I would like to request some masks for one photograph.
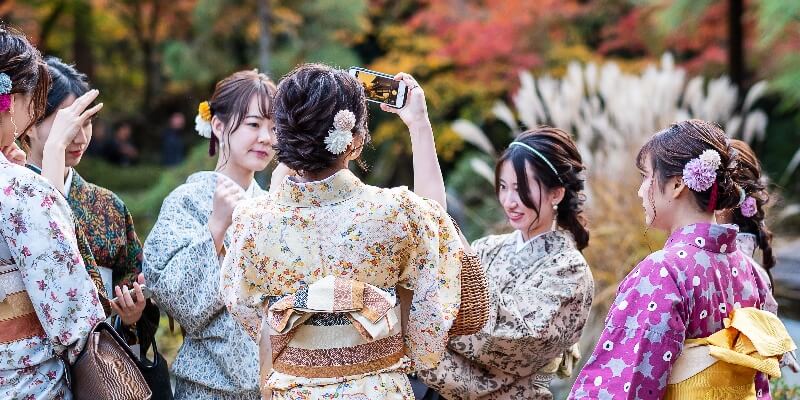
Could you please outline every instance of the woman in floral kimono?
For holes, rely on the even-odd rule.
[[[383,110],[397,112],[410,130],[415,171],[436,171],[424,177],[415,174],[415,193],[403,188],[385,189],[366,185],[347,169],[350,161],[358,158],[368,139],[366,102],[361,84],[346,72],[321,65],[311,64],[298,67],[280,82],[273,107],[276,127],[278,159],[298,174],[285,179],[273,195],[247,201],[237,208],[233,223],[235,229],[223,268],[223,294],[235,318],[256,341],[269,334],[272,372],[263,384],[274,399],[362,398],[367,399],[414,399],[405,371],[435,367],[440,361],[461,301],[460,269],[465,246],[444,208],[444,188],[422,89],[408,74],[397,75],[409,88],[406,107],[398,110],[383,106]]]
[[[773,313],[764,310],[771,295],[768,281],[757,270],[752,259],[737,249],[737,227],[715,224],[714,210],[732,209],[746,205],[742,190],[747,186],[739,171],[742,167],[721,129],[712,123],[696,120],[678,122],[658,133],[640,151],[636,164],[642,172],[643,181],[638,193],[642,199],[648,225],[671,233],[663,249],[652,254],[636,266],[621,283],[598,344],[573,386],[570,398],[575,399],[759,399],[771,399],[766,375],[780,376],[779,361],[782,355],[795,347],[784,327]]]
[[[555,128],[542,127],[521,133],[497,161],[495,177],[496,194],[514,231],[509,234],[488,236],[474,242],[473,247],[481,257],[488,278],[491,303],[489,321],[478,334],[451,338],[444,361],[436,369],[420,372],[419,377],[446,399],[552,399],[548,384],[557,374],[569,377],[573,363],[578,359],[577,346],[592,303],[594,287],[591,271],[580,251],[588,245],[589,236],[583,213],[584,167],[574,142],[567,133]],[[428,398],[434,397],[429,389]]]
[[[220,153],[215,170],[194,173],[181,185],[171,192],[164,201],[158,218],[145,243],[144,274],[158,304],[181,325],[185,332],[184,341],[171,368],[176,379],[175,399],[259,399],[257,347],[227,311],[220,292],[220,261],[231,234],[229,228],[233,209],[242,199],[260,196],[265,193],[254,180],[254,173],[265,169],[273,156],[273,124],[267,113],[275,86],[268,77],[255,71],[239,71],[219,82],[210,100],[202,103],[196,123],[199,134],[211,138],[210,153],[215,154],[219,142]]]
[[[81,249],[85,262],[94,264],[100,277],[96,282],[103,305],[119,314],[124,327],[123,332],[131,341],[135,339],[133,326],[141,317],[146,304],[140,285],[145,282],[141,272],[142,254],[141,243],[136,234],[130,212],[120,198],[109,190],[87,182],[74,169],[80,162],[92,136],[92,120],[88,121],[73,133],[52,129],[58,111],[73,104],[75,99],[90,91],[85,76],[57,58],[48,57],[46,61],[51,79],[51,86],[48,92],[48,105],[42,118],[32,129],[26,140],[30,147],[28,157],[28,167],[42,175],[64,194],[74,214],[80,239],[85,241],[85,247]],[[110,303],[115,296],[120,300]],[[148,324],[153,329],[155,324]]]
[[[41,177],[21,166],[13,164],[0,153],[0,399],[71,399],[65,380],[64,367],[57,354],[65,353],[72,363],[82,349],[93,326],[105,317],[97,296],[97,291],[85,269],[77,247],[70,209],[63,197]],[[0,26],[0,148],[6,148],[27,131],[44,111],[49,80],[39,53],[22,35]],[[92,100],[84,96],[75,107],[60,113],[59,128],[73,129],[94,115],[100,107],[86,108]]]

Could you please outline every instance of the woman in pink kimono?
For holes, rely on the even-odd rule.
[[[655,135],[640,151],[636,161],[644,179],[637,194],[643,199],[647,225],[671,233],[664,248],[650,255],[636,266],[620,284],[617,296],[606,319],[606,326],[594,351],[575,382],[570,399],[770,399],[766,374],[780,376],[778,362],[782,354],[793,349],[794,345],[777,317],[766,309],[771,295],[768,280],[758,273],[754,261],[737,249],[737,228],[733,225],[717,225],[714,211],[742,207],[746,198],[742,194],[744,182],[738,172],[741,167],[724,133],[717,125],[703,121],[692,120],[676,123]]]
[[[71,395],[64,379],[64,367],[57,354],[66,353],[68,360],[73,361],[82,348],[92,327],[105,317],[94,285],[85,269],[77,246],[70,208],[65,199],[42,178],[26,168],[12,163],[0,153],[0,399],[70,399]],[[49,82],[46,69],[38,52],[23,35],[0,26],[0,148],[7,148],[26,132],[43,112]],[[74,129],[100,109],[96,107],[84,111],[93,98],[83,97],[76,100],[77,105],[61,114],[56,126],[60,129]]]

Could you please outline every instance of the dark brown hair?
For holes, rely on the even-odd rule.
[[[276,85],[268,76],[255,70],[245,70],[236,72],[220,81],[216,85],[214,92],[208,101],[211,111],[212,117],[215,116],[225,124],[226,130],[222,134],[222,139],[229,143],[231,133],[241,125],[246,115],[253,96],[257,96],[260,116],[266,118],[270,117],[269,109],[276,90]],[[209,150],[209,154],[213,156],[216,152],[217,137],[212,134]]]
[[[732,156],[730,144],[723,131],[718,125],[705,121],[694,119],[675,123],[653,136],[639,151],[636,162],[639,169],[643,171],[646,161],[650,156],[650,166],[662,193],[669,178],[683,175],[684,168],[689,161],[698,157],[706,150],[714,150],[720,155],[721,165],[716,172],[716,200],[713,186],[705,191],[699,192],[689,189],[700,209],[710,211],[729,209],[737,207],[740,197],[739,189],[741,185],[737,182],[738,176],[734,173],[737,167]]]
[[[531,166],[536,172],[536,182],[539,187],[544,187],[550,190],[560,187],[565,189],[564,197],[559,204],[556,220],[559,226],[571,232],[575,239],[577,248],[582,251],[589,243],[589,233],[583,207],[585,200],[584,188],[585,180],[584,173],[585,167],[575,144],[570,135],[560,129],[544,126],[521,133],[515,140],[533,148],[543,155],[555,168],[558,174],[557,176],[546,162],[529,150],[521,146],[509,146],[497,161],[495,169],[495,185],[496,195],[499,195],[499,186],[501,168],[505,162],[510,161],[516,173],[518,193],[523,204],[537,213],[536,223],[541,205],[541,190],[538,201],[531,200],[526,171],[526,164]]]
[[[30,94],[32,98],[29,108],[30,123],[22,130],[23,135],[42,117],[46,107],[47,94],[50,82],[46,66],[42,60],[40,52],[28,41],[24,34],[12,28],[0,24],[0,72],[7,74],[12,82],[11,93]]]
[[[762,175],[761,164],[748,144],[738,139],[731,139],[731,146],[736,153],[739,168],[736,169],[737,179],[741,184],[746,195],[755,199],[757,207],[757,213],[751,217],[745,217],[738,207],[732,210],[732,222],[739,226],[740,232],[750,233],[756,236],[758,247],[762,250],[763,256],[762,264],[769,274],[769,270],[776,264],[776,258],[773,253],[771,245],[773,234],[767,227],[765,223],[765,208],[770,199],[766,180]]]
[[[326,149],[324,140],[332,126],[335,114],[341,110],[349,110],[357,117],[353,134],[363,136],[365,145],[369,140],[369,133],[367,127],[367,107],[362,85],[345,71],[336,69],[320,64],[305,64],[296,68],[280,81],[273,105],[273,115],[276,128],[276,158],[295,171],[317,172],[330,168],[342,155],[333,154]]]

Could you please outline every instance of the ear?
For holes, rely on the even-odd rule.
[[[670,178],[669,186],[668,186],[671,190],[671,195],[674,200],[681,196],[684,190],[688,190],[687,186],[683,181],[682,176],[677,176]]]
[[[225,125],[217,116],[213,116],[211,121],[212,133],[217,139],[218,143],[222,143],[222,137],[225,129]]]
[[[566,190],[564,187],[557,187],[559,188],[552,189],[550,192],[550,196],[551,204],[560,204],[562,200],[563,200],[565,196]]]

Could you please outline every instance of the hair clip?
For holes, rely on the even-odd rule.
[[[195,119],[195,129],[200,136],[207,138],[211,138],[212,134],[212,130],[211,123],[212,115],[210,105],[208,101],[204,101],[199,104],[198,109],[198,113]]]
[[[711,188],[716,181],[717,177],[717,170],[721,164],[721,159],[719,154],[716,150],[708,149],[703,152],[700,156],[689,161],[685,166],[683,170],[683,182],[692,190],[698,192],[702,192]]]
[[[337,155],[343,153],[351,143],[353,139],[353,134],[352,129],[355,127],[356,119],[355,115],[347,109],[338,111],[334,117],[333,127],[328,131],[328,135],[325,137],[324,142],[328,151]]]
[[[742,203],[739,207],[742,215],[748,218],[755,216],[758,210],[757,205],[756,199],[748,195],[747,197]]]
[[[5,112],[10,110],[11,106],[11,93],[13,85],[11,79],[9,75],[5,73],[0,73],[0,112]]]

